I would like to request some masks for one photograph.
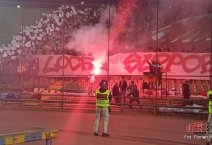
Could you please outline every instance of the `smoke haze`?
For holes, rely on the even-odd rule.
[[[101,63],[105,62],[107,60],[108,44],[108,30],[106,25],[106,21],[108,18],[108,9],[107,9],[103,11],[100,18],[99,23],[93,26],[84,26],[74,32],[73,37],[69,42],[67,45],[67,48],[71,50],[72,49],[74,49],[84,55],[91,55]]]
[[[156,15],[157,15],[156,6],[147,6],[140,10],[146,14],[140,14],[136,16],[136,17],[130,14],[126,17],[117,13],[115,7],[111,7],[112,28],[116,29],[117,31],[111,33],[110,40],[110,44],[109,48],[116,49],[121,49],[122,51],[127,50],[128,52],[136,50],[136,47],[141,48],[145,48],[151,46],[155,46],[156,42],[151,39],[151,31],[149,30],[155,31],[157,26]],[[107,8],[102,11],[99,23],[93,26],[84,26],[77,30],[73,34],[73,38],[69,42],[67,46],[69,50],[74,49],[84,55],[92,55],[96,60],[100,60],[101,64],[107,60],[108,42],[108,32],[106,24],[106,20],[110,17],[108,15],[110,10]],[[185,19],[189,17],[201,15],[207,13],[212,5],[212,0],[160,0],[159,12],[158,17],[159,15],[159,29],[167,26],[174,22],[178,21]],[[114,41],[121,35],[122,31],[128,28],[133,28],[138,29],[138,28],[143,30],[142,34],[138,34],[141,32],[137,32],[137,40],[135,44],[133,41],[126,41],[123,46],[114,47]],[[182,21],[183,31],[190,31],[191,27],[186,23]],[[125,36],[128,40],[132,40],[134,34],[129,34],[129,33]],[[161,42],[159,47],[163,47]],[[149,31],[150,33],[145,33]],[[139,42],[137,47],[137,42]]]

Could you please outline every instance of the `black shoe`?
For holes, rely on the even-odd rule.
[[[98,133],[94,132],[94,136],[98,136]]]
[[[110,135],[106,133],[102,133],[102,137],[110,137]]]

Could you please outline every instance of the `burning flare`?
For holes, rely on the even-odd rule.
[[[92,63],[94,67],[94,70],[93,71],[95,75],[96,75],[100,74],[101,70],[100,67],[103,65],[101,63],[97,61],[93,61]]]

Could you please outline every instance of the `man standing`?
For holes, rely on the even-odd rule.
[[[184,100],[183,106],[184,105],[185,106],[189,104],[190,92],[188,81],[184,81],[186,82],[182,85],[182,92]]]
[[[147,59],[147,63],[149,64],[150,73],[156,77],[157,79],[158,85],[157,83],[154,85],[157,85],[161,86],[162,82],[162,71],[161,73],[162,65],[157,61],[159,60],[153,61],[150,63]],[[150,84],[153,89],[153,83],[152,81],[149,85],[150,88]]]
[[[157,62],[153,61],[151,63],[147,60],[146,60],[149,65],[149,69],[151,76],[152,76],[156,77],[155,70],[154,72],[156,64],[156,63]],[[149,88],[154,88],[153,82],[149,82]]]
[[[120,104],[122,100],[122,96],[124,99],[124,103],[126,103],[126,99],[125,96],[127,88],[127,83],[124,77],[123,76],[120,82],[119,81],[120,95],[121,95],[120,100]]]
[[[211,128],[210,130],[211,126],[211,121],[212,107],[212,90],[209,90],[207,93],[207,97],[209,102],[208,105],[208,119],[207,123],[209,124],[209,131],[207,128],[206,133],[206,143],[209,144],[210,144],[211,138],[210,140],[211,133],[210,135]]]
[[[156,69],[155,73],[157,78],[158,84],[158,86],[161,86],[162,84],[162,74],[161,69],[162,71],[162,66],[158,61],[157,59],[156,65]]]
[[[114,98],[116,103],[119,103],[119,99],[120,95],[119,90],[118,83],[115,83],[115,84],[112,89],[112,94]]]
[[[208,118],[208,122],[211,122],[212,106],[212,90],[209,90],[207,93],[207,97],[209,101],[208,108],[209,115]]]
[[[107,130],[108,130],[109,115],[110,107],[110,102],[112,97],[110,92],[107,88],[108,85],[107,84],[106,80],[102,80],[100,83],[100,90],[99,88],[96,92],[96,116],[94,128],[94,136],[98,136],[99,126],[99,124],[102,117],[104,121],[103,128],[102,138],[103,137],[107,137],[111,136],[109,135]]]

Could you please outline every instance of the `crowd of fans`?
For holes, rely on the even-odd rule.
[[[103,11],[109,7],[106,5],[79,5],[75,6],[63,5],[51,13],[43,13],[42,17],[33,25],[23,28],[23,31],[18,34],[13,36],[11,43],[6,47],[4,44],[0,50],[1,57],[0,64],[0,75],[9,74],[13,74],[36,75],[38,71],[38,60],[30,57],[34,55],[58,55],[62,54],[73,55],[81,55],[75,48],[71,49],[66,46],[72,40],[77,30],[84,26],[94,26],[99,23]],[[111,30],[111,35],[118,33],[118,37],[115,38],[112,45],[111,54],[114,54],[120,52],[125,52],[140,51],[144,52],[149,51],[155,51],[156,49],[150,40],[144,40],[143,36],[146,34],[151,34],[152,30],[156,30],[157,23],[156,18],[157,10],[157,6],[150,6],[143,3],[139,4],[127,3],[121,3],[118,5],[111,5],[111,22],[107,19],[105,22],[105,28]],[[161,28],[177,21],[190,17],[198,15],[206,14],[212,6],[211,5],[205,5],[201,2],[182,3],[179,1],[173,5],[168,3],[166,5],[161,3],[159,9],[159,28]],[[122,18],[124,25],[120,29],[116,20],[117,16]],[[170,48],[165,45],[160,48],[156,50],[160,51],[170,51]],[[4,76],[2,79],[7,80]]]
[[[21,80],[21,76],[25,75],[24,76],[24,80],[28,80],[33,77],[36,76],[39,70],[39,67],[38,60],[33,58],[26,58],[22,57],[24,58],[9,59],[5,58],[1,58],[0,67],[0,79],[1,83],[12,83],[16,80]]]
[[[12,42],[7,47],[3,46],[1,50],[2,57],[37,54],[48,55],[68,54],[73,55],[79,55],[75,48],[69,50],[66,45],[73,37],[75,31],[83,26],[90,25],[94,25],[98,23],[102,13],[107,7],[107,5],[103,5],[99,6],[83,5],[74,6],[62,5],[58,9],[54,11],[50,14],[43,13],[42,18],[33,25],[24,28],[18,35],[14,35]],[[146,33],[156,29],[157,23],[157,6],[149,6],[143,3],[138,5],[139,4],[127,3],[121,3],[118,5],[112,5],[111,8],[115,8],[115,11],[111,11],[111,26],[109,23],[107,28],[110,27],[111,29],[111,35],[118,32],[118,36],[113,42],[111,55],[118,52],[139,51],[155,51],[154,47],[154,43],[149,40],[145,40],[141,37]],[[198,2],[182,3],[177,1],[174,5],[166,5],[162,3],[160,5],[158,15],[159,15],[159,19],[158,23],[160,28],[177,21],[190,17],[198,15],[206,14],[209,9],[210,9],[211,5],[205,5],[201,2],[197,3]],[[117,27],[117,23],[114,23],[117,15],[121,16],[124,21],[124,26],[121,28]],[[146,49],[149,47],[154,49]],[[199,7],[195,6],[199,4]],[[164,48],[165,46],[159,46]]]

